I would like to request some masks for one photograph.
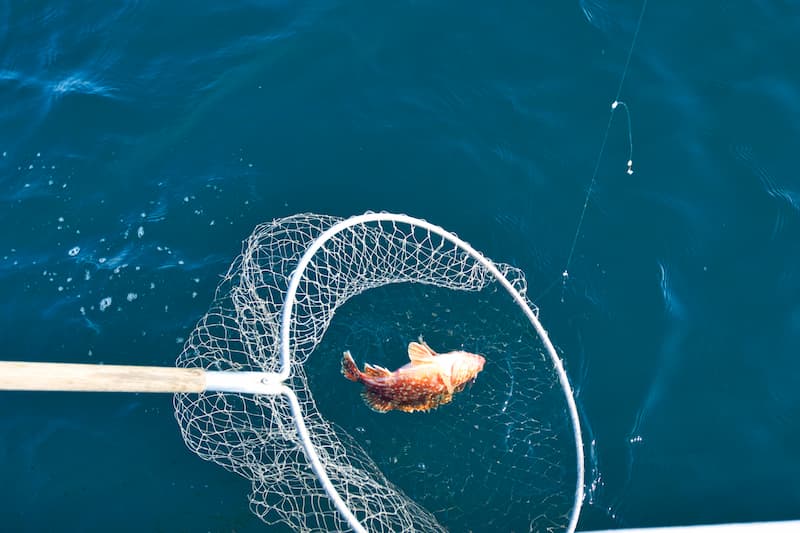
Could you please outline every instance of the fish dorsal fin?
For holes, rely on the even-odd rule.
[[[416,342],[410,342],[408,346],[408,355],[411,362],[420,364],[433,362],[433,359],[436,354],[428,345]]]
[[[370,377],[388,377],[392,375],[391,371],[384,367],[376,365],[365,364],[363,373]]]

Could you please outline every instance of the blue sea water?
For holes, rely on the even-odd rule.
[[[296,2],[158,3],[7,2],[0,4],[0,336],[3,360],[172,365],[197,320],[207,311],[217,284],[255,224],[307,210],[345,217],[369,210],[398,211],[425,218],[455,232],[492,258],[522,268],[552,340],[562,354],[583,414],[590,484],[580,529],[797,518],[800,437],[797,346],[800,339],[800,181],[796,169],[800,111],[800,6],[795,2],[648,2],[629,64],[627,59],[642,5],[639,1],[576,0],[567,2],[455,3]],[[21,392],[0,394],[0,519],[3,531],[262,531],[266,528],[247,508],[247,482],[193,456],[183,445],[168,396],[78,395]],[[625,173],[630,148],[627,123],[619,107],[600,158],[611,102],[618,96],[630,110],[634,174]],[[595,182],[564,286],[561,278],[598,159]]]

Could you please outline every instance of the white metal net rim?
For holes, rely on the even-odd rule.
[[[556,372],[565,397],[572,425],[576,452],[577,476],[574,501],[566,531],[575,532],[582,505],[584,492],[584,455],[579,416],[571,385],[562,362],[538,318],[538,313],[533,310],[526,299],[509,281],[492,262],[466,242],[437,225],[403,214],[367,212],[338,222],[319,235],[306,250],[292,273],[281,316],[280,335],[280,353],[281,367],[278,373],[262,374],[260,393],[269,394],[282,394],[289,401],[302,447],[314,471],[330,499],[354,531],[366,532],[331,482],[312,442],[305,424],[302,410],[293,391],[281,383],[289,377],[291,369],[291,323],[295,306],[297,289],[307,267],[316,253],[334,236],[347,229],[358,225],[377,222],[389,222],[406,224],[427,230],[446,240],[465,252],[481,265],[504,287],[532,324],[543,344]]]

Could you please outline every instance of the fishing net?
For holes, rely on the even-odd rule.
[[[243,394],[215,392],[175,395],[175,411],[185,442],[197,455],[251,480],[250,509],[269,525],[284,524],[297,531],[349,530],[353,525],[339,512],[309,461],[309,449],[314,451],[330,484],[361,525],[369,531],[420,531],[509,529],[540,531],[574,530],[580,505],[583,479],[580,435],[571,394],[560,362],[535,317],[536,309],[526,298],[526,279],[521,271],[509,265],[490,262],[455,236],[423,221],[400,215],[369,213],[349,220],[314,214],[296,215],[257,226],[218,288],[212,306],[190,335],[176,364],[181,367],[199,367],[209,370],[257,371],[278,375],[292,394]],[[358,360],[390,366],[384,356],[404,353],[404,344],[422,334],[434,348],[467,349],[486,355],[486,369],[466,396],[430,414],[376,414],[361,403],[356,386],[338,374],[342,351],[350,348]],[[298,412],[307,431],[307,437],[297,427]],[[293,410],[291,396],[296,396],[299,411]]]

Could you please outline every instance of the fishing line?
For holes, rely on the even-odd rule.
[[[562,294],[561,301],[564,302],[564,294],[569,276],[569,268],[571,264],[591,196],[593,192],[599,169],[609,135],[615,111],[621,106],[625,110],[628,127],[629,155],[627,163],[627,174],[633,175],[633,148],[630,112],[628,106],[620,98],[625,78],[629,69],[631,59],[642,23],[648,0],[644,0],[642,6],[624,65],[615,98],[611,105],[611,109],[606,127],[584,201],[578,220],[576,229],[562,275]]]
[[[633,172],[633,159],[632,161],[633,153],[632,130],[630,112],[628,106],[623,101],[615,100],[612,104],[612,110],[621,105],[625,112],[627,120],[628,128],[629,152],[629,156],[627,164],[627,174],[632,176]]]
[[[632,123],[630,110],[627,104],[620,100],[623,86],[630,64],[647,6],[649,0],[643,0],[638,18],[622,71],[615,97],[611,104],[609,116],[581,210],[576,228],[561,277],[562,292],[561,297],[562,305],[565,301],[565,296],[570,267],[584,221],[590,199],[594,191],[594,187],[598,177],[599,169],[608,139],[615,112],[620,107],[625,111],[629,148],[626,173],[631,176],[634,172],[633,165]],[[590,504],[595,504],[604,484],[598,464],[597,451],[597,443],[588,422],[584,426],[589,435],[589,455],[591,480],[587,488],[587,497]],[[629,436],[629,465],[628,471],[629,477],[632,470],[633,454],[632,444],[641,440],[637,432]],[[618,523],[619,519],[616,509],[617,501],[606,509],[608,516]],[[583,374],[580,380],[582,384],[588,371],[584,358]],[[640,412],[634,427],[637,431],[642,413]],[[556,281],[545,289],[545,293],[550,291],[556,283]],[[576,395],[580,393],[580,385],[576,390]],[[582,408],[580,413],[585,416]]]

